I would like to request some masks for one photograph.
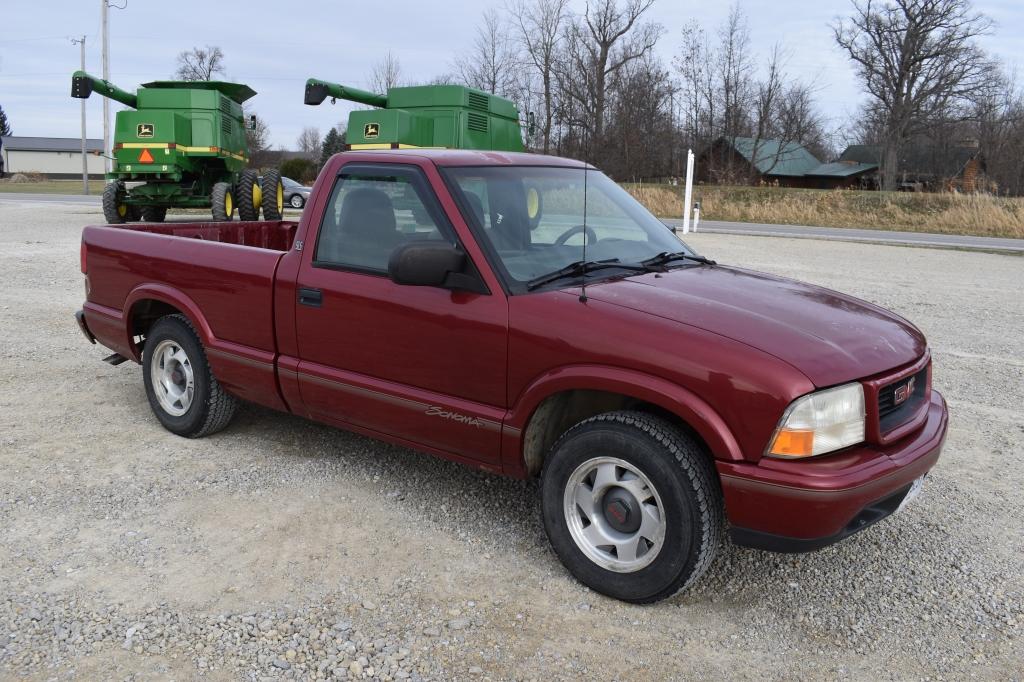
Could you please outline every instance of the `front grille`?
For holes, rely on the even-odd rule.
[[[878,406],[879,430],[883,434],[910,420],[916,413],[926,398],[928,387],[928,368],[926,367],[909,377],[905,377],[881,388],[878,394]],[[897,403],[897,393],[900,392],[902,397],[905,390],[905,397]],[[908,390],[908,383],[913,380],[912,390]]]

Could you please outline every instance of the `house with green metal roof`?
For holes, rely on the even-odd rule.
[[[765,138],[739,137],[731,138],[721,137],[700,154],[697,164],[697,180],[710,183],[767,184],[782,186],[827,189],[870,186],[878,169],[878,163],[842,159],[824,164],[806,147],[797,143]]]

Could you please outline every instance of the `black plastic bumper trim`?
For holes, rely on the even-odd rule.
[[[85,336],[92,344],[96,344],[97,342],[95,338],[89,329],[85,319],[84,312],[82,309],[75,312],[76,320],[80,329]]]
[[[773,534],[746,528],[734,527],[730,528],[730,536],[734,544],[750,548],[782,553],[803,553],[817,550],[838,542],[893,514],[911,489],[912,484],[908,484],[888,496],[866,506],[839,532],[833,535],[815,538],[798,538]]]

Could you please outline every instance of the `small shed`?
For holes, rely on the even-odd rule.
[[[5,173],[41,173],[50,178],[80,178],[82,173],[81,138],[27,137],[11,136],[0,139],[2,146],[3,169]],[[90,177],[102,178],[104,174],[104,160],[101,154],[103,146],[101,139],[87,139],[87,166]]]

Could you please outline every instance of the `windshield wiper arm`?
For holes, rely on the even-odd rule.
[[[597,261],[577,261],[549,274],[541,276],[527,282],[527,290],[531,291],[547,284],[566,278],[584,276],[593,271],[615,268],[635,272],[648,272],[648,267],[644,265],[620,263],[618,258]]]
[[[706,265],[717,265],[716,261],[708,259],[704,257],[684,252],[663,252],[640,262],[645,266],[653,267],[666,265],[671,262],[679,260],[689,260]]]

